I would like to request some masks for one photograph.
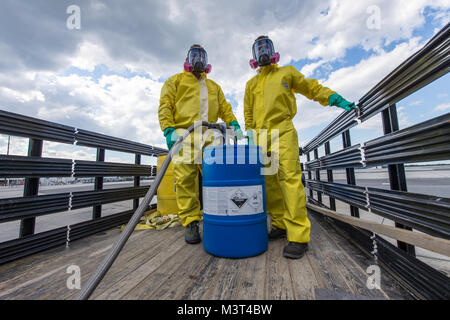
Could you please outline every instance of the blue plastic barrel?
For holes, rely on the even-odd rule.
[[[203,175],[202,179],[203,205],[203,241],[204,249],[209,253],[216,256],[230,258],[240,258],[254,256],[267,251],[268,241],[264,177],[261,173],[262,164],[260,147],[244,145],[221,145],[204,148],[202,167]]]

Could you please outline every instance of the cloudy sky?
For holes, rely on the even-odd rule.
[[[161,86],[167,78],[181,71],[188,48],[194,43],[202,44],[208,52],[209,60],[213,67],[209,77],[219,83],[243,127],[243,99],[245,84],[256,72],[248,66],[253,40],[261,34],[269,35],[281,56],[280,65],[292,64],[307,76],[317,78],[320,82],[343,95],[346,99],[356,101],[399,64],[420,48],[439,30],[450,21],[450,1],[407,0],[334,1],[266,0],[237,1],[185,0],[144,1],[94,0],[89,1],[63,0],[1,0],[0,23],[0,109],[153,145],[165,147],[165,141],[158,122],[157,112]],[[446,75],[423,90],[400,102],[398,106],[401,128],[450,112],[450,77]],[[338,108],[323,107],[298,95],[298,112],[294,120],[301,145],[305,144],[342,111]],[[93,149],[63,146],[53,143],[45,143],[43,156],[70,157],[92,160],[96,156]],[[352,142],[356,143],[374,138],[381,134],[380,117],[375,117],[352,130]],[[9,154],[25,154],[27,145],[26,139],[12,138]],[[80,29],[67,27],[75,22],[71,18],[72,12],[67,10],[72,4],[80,7]],[[0,153],[6,153],[8,136],[0,135]],[[135,158],[112,153],[106,153],[114,160]]]

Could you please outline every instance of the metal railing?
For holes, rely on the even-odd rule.
[[[156,157],[167,153],[168,150],[92,132],[0,110],[0,133],[10,135],[29,138],[28,156],[20,156],[0,155],[0,178],[25,178],[23,197],[0,199],[0,223],[20,220],[19,238],[0,243],[0,264],[60,245],[67,244],[71,241],[127,223],[139,204],[139,198],[143,198],[150,186],[140,186],[140,177],[156,176],[156,166],[148,165],[141,165],[141,155]],[[92,220],[65,226],[41,233],[35,233],[36,217],[88,207],[92,207]],[[69,192],[49,195],[39,195],[39,178],[66,177],[78,178],[91,177],[95,179],[94,190],[90,191]],[[97,148],[96,161],[49,158],[42,158],[43,140],[66,144]],[[103,189],[103,177],[134,177],[134,186],[126,188]],[[135,154],[135,164],[105,162],[105,150],[110,150]],[[126,211],[102,217],[102,205],[133,199],[133,207]]]
[[[405,61],[359,100],[357,110],[343,112],[300,150],[300,154],[306,154],[307,160],[302,169],[307,173],[306,186],[309,191],[307,202],[336,211],[336,199],[350,205],[350,215],[359,219],[359,209],[395,221],[395,227],[408,230],[417,230],[435,237],[450,239],[450,199],[446,198],[408,192],[404,164],[440,160],[450,160],[450,112],[435,118],[401,130],[399,130],[396,107],[397,102],[442,76],[450,71],[450,23],[443,28],[421,49]],[[335,219],[327,217],[340,229],[344,231],[367,253],[372,256],[390,272],[418,298],[431,299],[450,299],[450,278],[416,258],[414,245],[398,241],[396,247],[378,235]],[[391,190],[358,186],[354,170],[382,165],[387,165]],[[382,117],[384,136],[356,145],[351,144],[350,129],[356,125],[365,121],[379,113]],[[335,183],[332,178],[334,169],[346,169],[347,184]],[[330,140],[342,134],[343,150],[330,153]],[[327,181],[321,181],[320,170],[327,170]],[[323,145],[325,149],[325,155],[319,158],[317,149]],[[322,195],[327,195],[331,201],[327,205],[323,203]],[[313,160],[310,153],[314,154]]]

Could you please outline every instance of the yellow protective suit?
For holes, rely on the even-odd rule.
[[[279,165],[277,174],[265,176],[266,190],[266,208],[272,219],[272,224],[276,227],[287,231],[287,241],[306,243],[310,241],[310,222],[307,216],[305,190],[301,180],[301,173],[297,132],[293,125],[292,120],[297,111],[296,99],[294,93],[298,93],[318,102],[324,106],[328,105],[328,97],[335,92],[319,84],[317,80],[305,78],[303,74],[298,71],[292,66],[279,67],[275,65],[270,65],[261,68],[256,76],[247,81],[244,102],[245,130],[255,129],[259,138],[260,129],[267,129],[269,137],[267,147],[263,146],[263,153],[277,152],[271,148],[271,130],[279,129],[278,150]]]
[[[162,131],[169,127],[174,127],[178,135],[182,135],[182,129],[187,129],[196,122],[200,120],[200,96],[205,97],[205,93],[200,94],[200,85],[204,86],[206,83],[207,94],[207,121],[216,123],[219,117],[228,124],[236,119],[232,111],[231,105],[227,102],[220,86],[213,81],[206,78],[206,73],[203,73],[200,80],[196,78],[194,74],[187,72],[183,72],[170,77],[164,84],[161,91],[160,102],[158,113],[160,125]],[[194,221],[200,221],[202,216],[200,208],[200,203],[195,190],[195,180],[198,179],[198,174],[201,169],[201,164],[195,164],[193,160],[200,150],[193,150],[194,135],[192,133],[184,142],[191,145],[190,163],[181,163],[173,162],[173,169],[175,181],[176,195],[176,199],[179,210],[178,214],[181,220],[182,225],[186,227],[189,224]],[[183,153],[184,146],[180,151],[180,156],[185,156]],[[206,118],[205,109],[203,105],[202,112]],[[200,82],[204,79],[204,83]]]

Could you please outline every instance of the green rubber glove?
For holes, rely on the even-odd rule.
[[[178,136],[175,131],[175,128],[171,127],[169,127],[164,130],[164,135],[166,138],[166,143],[167,145],[169,150],[172,148],[173,144],[177,141],[178,137]]]
[[[243,133],[240,127],[240,126],[236,120],[235,120],[231,122],[230,121],[229,126],[230,126],[234,128],[235,133],[238,140],[241,140],[243,137]]]
[[[336,93],[335,93],[329,96],[329,103],[327,103],[331,106],[336,106],[344,109],[348,111],[353,110],[351,109],[356,109],[356,107],[355,103],[350,102],[346,100],[340,95]]]
[[[247,133],[248,141],[248,145],[255,145],[253,137],[253,130],[248,130]]]

